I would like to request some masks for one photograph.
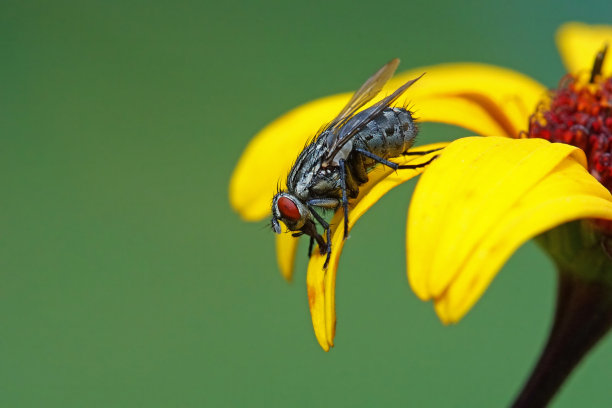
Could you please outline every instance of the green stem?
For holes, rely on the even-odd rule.
[[[594,280],[586,281],[576,274],[560,270],[557,305],[554,324],[543,352],[530,377],[512,406],[516,408],[523,407],[544,407],[550,402],[572,371],[593,346],[607,333],[612,326],[612,287],[600,281]]]

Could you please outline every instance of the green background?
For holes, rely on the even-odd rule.
[[[552,87],[565,72],[553,42],[553,32],[563,21],[607,22],[600,19],[612,15],[612,6],[607,0],[572,6],[572,2],[354,2],[166,2],[137,1],[29,2],[3,0],[0,6],[0,187],[0,407],[52,407],[353,406],[506,406],[521,386],[545,340],[554,307],[555,277],[550,261],[530,242],[509,261],[478,305],[456,326],[442,327],[429,303],[417,301],[405,279],[404,226],[412,185],[393,190],[359,222],[344,250],[338,275],[336,348],[325,354],[315,342],[308,311],[305,285],[306,247],[300,247],[294,283],[288,285],[278,273],[274,260],[273,235],[266,223],[246,224],[229,208],[227,195],[229,176],[245,145],[260,128],[292,107],[321,96],[356,89],[367,76],[393,56],[402,58],[401,70],[441,62],[476,61],[497,64],[521,71]],[[612,338],[606,338],[572,376],[554,406],[607,406],[612,399]],[[423,125],[420,143],[462,136],[465,132],[440,126]]]

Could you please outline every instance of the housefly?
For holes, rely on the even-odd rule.
[[[388,160],[403,155],[426,154],[431,152],[407,152],[414,142],[418,130],[410,111],[404,108],[390,106],[413,84],[424,74],[407,82],[390,95],[361,112],[356,112],[378,94],[386,83],[393,75],[399,63],[397,58],[386,64],[366,81],[341,111],[302,151],[288,174],[286,191],[280,191],[273,197],[271,226],[277,234],[281,234],[280,219],[296,238],[304,234],[310,236],[309,257],[316,240],[321,254],[327,254],[324,269],[328,265],[331,252],[330,227],[327,221],[317,212],[317,208],[336,210],[342,206],[344,213],[344,239],[348,238],[348,200],[357,197],[360,185],[368,181],[368,173],[379,163],[395,170],[420,168],[427,165],[433,160],[417,165],[399,165]],[[316,222],[321,225],[326,239],[318,232]]]

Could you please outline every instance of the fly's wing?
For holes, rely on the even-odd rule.
[[[407,89],[424,75],[424,73],[418,77],[405,83],[393,93],[366,110],[360,113],[361,118],[350,124],[350,127],[343,127],[335,132],[333,139],[333,144],[328,146],[323,162],[324,167],[328,166],[335,156],[350,139],[354,136],[369,122],[386,108],[396,101]]]
[[[338,132],[336,131],[360,108],[378,94],[385,84],[393,75],[399,64],[399,59],[395,58],[387,63],[368,79],[352,97],[351,99],[338,115],[335,117],[327,127],[327,130],[331,130],[333,134]]]

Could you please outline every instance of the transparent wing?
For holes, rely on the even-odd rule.
[[[369,122],[386,108],[396,101],[407,89],[424,75],[424,73],[418,77],[407,82],[394,92],[366,110],[358,114],[355,121],[342,128],[334,135],[331,146],[329,143],[323,162],[324,167],[329,165],[335,156],[350,139],[354,136]]]
[[[395,58],[387,63],[368,79],[352,97],[351,99],[338,115],[337,115],[327,127],[334,132],[339,128],[360,108],[380,92],[386,82],[392,77],[400,62],[398,58]]]

